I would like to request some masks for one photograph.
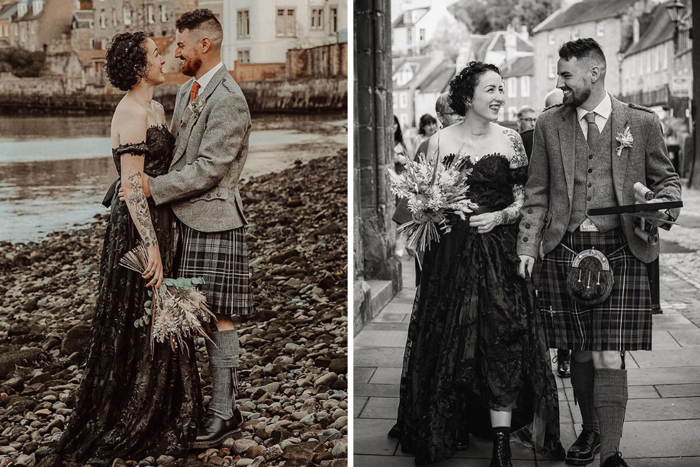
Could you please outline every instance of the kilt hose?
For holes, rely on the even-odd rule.
[[[541,268],[541,285],[539,289],[539,299],[548,347],[581,351],[609,351],[652,350],[652,315],[649,282],[646,265],[631,254],[621,229],[617,228],[605,233],[576,231],[572,233],[567,232],[559,245],[544,257]],[[567,271],[577,253],[593,247],[607,255],[614,278],[614,283],[610,297],[604,303],[590,307],[584,307],[570,298],[566,290]]]
[[[205,282],[201,287],[201,291],[206,297],[206,304],[213,313],[231,316],[236,315],[247,315],[253,312],[253,303],[250,284],[249,264],[244,227],[220,232],[200,232],[178,221],[179,236],[177,261],[178,277],[203,277]]]

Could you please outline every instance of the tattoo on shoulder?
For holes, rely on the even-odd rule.
[[[510,162],[510,168],[516,168],[528,165],[528,161],[524,146],[523,145],[522,140],[519,136],[519,134],[511,130],[507,130],[509,139],[511,140],[512,146],[514,150],[514,154]]]

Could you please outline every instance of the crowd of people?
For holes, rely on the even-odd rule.
[[[628,398],[625,353],[630,350],[651,350],[652,305],[658,306],[658,244],[645,242],[634,233],[640,220],[618,214],[592,215],[590,209],[681,200],[680,180],[668,155],[660,120],[651,109],[618,101],[605,90],[606,62],[604,51],[593,38],[564,42],[559,51],[557,88],[548,93],[542,114],[523,106],[517,114],[518,131],[497,124],[498,116],[506,101],[501,71],[491,63],[471,62],[450,82],[449,91],[438,98],[435,110],[441,128],[432,135],[435,119],[420,118],[420,140],[413,141],[414,151],[407,150],[398,120],[394,119],[396,166],[423,153],[429,163],[440,164],[448,155],[467,156],[470,181],[469,197],[479,207],[464,220],[455,219],[437,243],[422,253],[402,370],[397,422],[388,435],[399,438],[403,451],[413,453],[417,464],[433,463],[470,447],[470,435],[493,439],[491,467],[511,467],[510,439],[526,440],[539,455],[574,465],[590,464],[598,453],[601,467],[628,467],[619,449]],[[561,445],[557,391],[548,348],[557,349],[557,374],[570,379],[583,421],[577,440],[567,450]],[[679,214],[679,209],[657,210],[651,204],[642,215],[648,223],[667,229]],[[634,189],[635,182],[645,185],[656,195],[651,201]],[[581,284],[597,271],[592,293]],[[414,214],[414,222],[427,222],[426,216]]]

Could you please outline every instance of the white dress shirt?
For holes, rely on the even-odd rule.
[[[199,83],[201,87],[198,89],[197,98],[203,92],[205,88],[211,80],[215,73],[224,65],[220,62],[210,70],[195,81]]]
[[[593,111],[595,114],[595,122],[598,128],[601,133],[611,114],[612,109],[611,99],[607,91],[604,98],[600,103]],[[576,110],[579,123],[583,133],[587,140],[588,122],[585,120],[585,116],[589,111],[577,106]]]

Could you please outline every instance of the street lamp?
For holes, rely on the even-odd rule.
[[[684,3],[683,3],[678,0],[674,2],[667,5],[666,6],[667,11],[671,21],[676,26],[680,20],[681,14],[685,7]]]

